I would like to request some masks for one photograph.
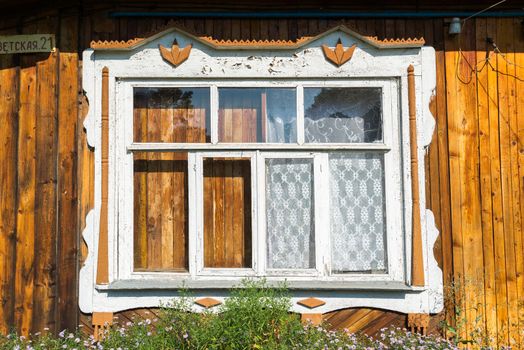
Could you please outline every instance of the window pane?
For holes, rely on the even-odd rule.
[[[305,131],[305,141],[309,143],[354,143],[377,142],[382,140],[382,121],[381,88],[304,88]]]
[[[284,88],[219,88],[219,104],[218,137],[220,142],[257,142],[280,143],[296,143],[296,89]]]
[[[314,194],[313,181],[313,159],[266,159],[266,199],[267,231],[267,244],[268,268],[281,269],[315,268],[315,248],[313,198]]]
[[[188,259],[187,250],[188,246],[187,165],[187,153],[167,153],[142,152],[134,154],[134,270],[163,271],[188,271]]]
[[[216,268],[244,268],[251,267],[251,179],[250,160],[243,158],[204,158],[203,166],[204,176],[203,182],[204,188],[204,266]]]
[[[189,143],[201,143],[210,142],[210,95],[209,88],[134,88],[134,142],[166,142]]]
[[[334,153],[329,155],[330,177],[330,209],[331,231],[332,269],[334,273],[359,272],[366,272],[370,273],[386,271],[385,222],[385,209],[383,153]]]

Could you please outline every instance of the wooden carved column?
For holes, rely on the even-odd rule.
[[[96,281],[97,284],[109,284],[108,269],[108,181],[109,127],[109,69],[105,66],[102,71],[101,131],[101,184],[102,198],[100,216],[99,236]],[[98,341],[104,336],[104,332],[112,325],[113,315],[111,312],[93,312],[92,319],[94,334],[94,339]]]
[[[108,173],[109,119],[109,69],[105,66],[102,71],[102,81],[101,122],[101,181],[102,200],[101,204],[100,219],[97,268],[96,281],[97,284],[106,284],[109,282],[108,273],[108,191]]]
[[[410,135],[411,172],[412,182],[412,252],[411,283],[412,286],[425,286],[424,273],[423,252],[422,248],[420,198],[418,168],[419,170],[418,161],[417,124],[416,109],[415,79],[414,74],[414,68],[411,64],[408,68],[408,93],[409,113]]]

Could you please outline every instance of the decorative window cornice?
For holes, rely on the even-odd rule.
[[[340,31],[355,37],[372,46],[378,49],[415,48],[422,47],[425,43],[424,38],[392,38],[380,39],[375,36],[364,36],[343,25],[336,26],[315,36],[303,36],[294,40],[222,40],[214,38],[210,36],[199,36],[183,27],[177,23],[170,23],[155,33],[151,33],[142,38],[136,38],[125,41],[92,41],[90,47],[95,50],[123,51],[136,49],[164,35],[174,31],[180,32],[194,40],[217,50],[282,50],[297,49],[302,47],[313,41],[320,39],[336,31]]]

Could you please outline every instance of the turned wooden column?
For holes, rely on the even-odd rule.
[[[411,64],[408,68],[408,92],[409,114],[410,137],[410,141],[412,193],[412,252],[411,283],[412,286],[425,286],[424,273],[424,268],[422,244],[421,227],[420,193],[419,184],[419,174],[417,132],[416,99],[415,86],[414,68]]]
[[[108,273],[108,175],[109,131],[109,69],[105,66],[102,71],[102,86],[101,117],[101,192],[101,197],[100,224],[99,229],[98,252],[96,284],[106,284],[109,282]]]

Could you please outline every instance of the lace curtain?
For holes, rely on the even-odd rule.
[[[367,272],[386,272],[385,221],[384,198],[383,155],[378,153],[347,152],[329,154],[330,178],[330,218],[332,270],[336,273]],[[315,268],[315,256],[313,202],[313,161],[309,159],[267,159],[266,164],[266,199],[268,268],[279,269],[288,269]]]
[[[376,153],[341,153],[339,154],[331,154],[329,158],[330,174],[330,212],[331,230],[332,270],[337,273],[352,272],[374,272],[386,270],[385,230],[384,199],[383,155]]]
[[[313,204],[313,159],[267,159],[266,164],[266,202],[267,224],[267,264],[269,269],[302,269],[315,267],[314,217]]]

